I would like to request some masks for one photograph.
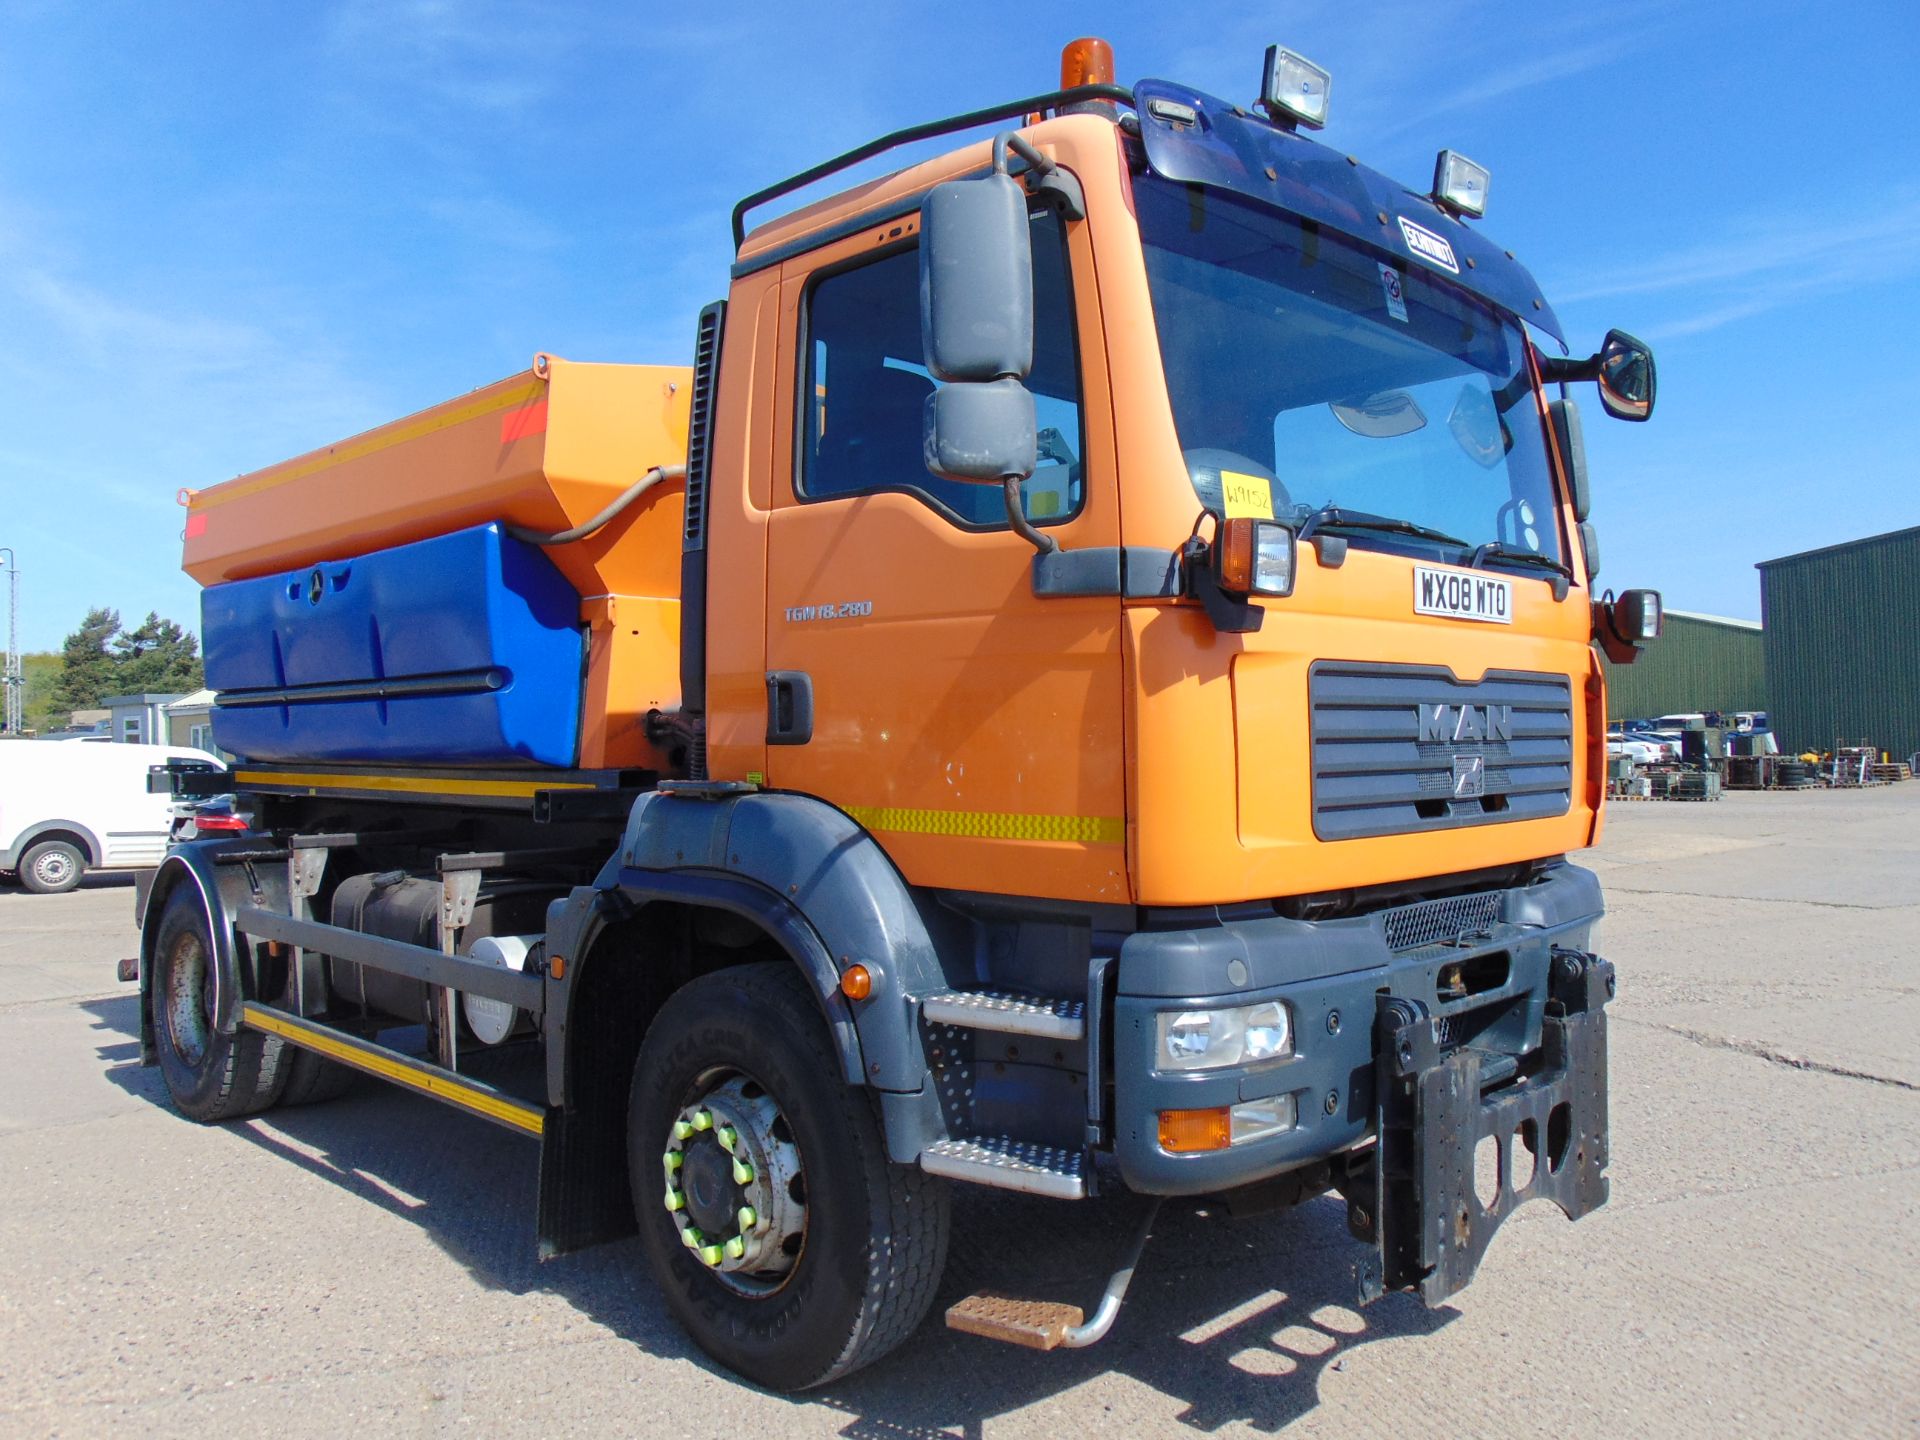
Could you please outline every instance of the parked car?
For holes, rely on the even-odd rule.
[[[1608,756],[1628,756],[1638,765],[1651,765],[1665,763],[1677,757],[1677,747],[1644,735],[1626,735],[1620,732],[1611,732],[1607,740]]]
[[[73,889],[87,870],[155,867],[163,857],[172,820],[170,795],[147,793],[148,768],[174,760],[204,763],[209,770],[224,770],[223,762],[206,752],[186,747],[124,743],[41,745],[0,742],[0,879],[15,879],[33,893],[58,893]]]

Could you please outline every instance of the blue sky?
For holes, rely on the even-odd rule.
[[[524,367],[537,349],[589,360],[683,362],[697,308],[726,287],[729,209],[737,196],[895,127],[1050,87],[1061,43],[1090,29],[1114,42],[1122,81],[1162,75],[1244,101],[1255,93],[1265,44],[1287,42],[1334,72],[1329,142],[1418,187],[1446,145],[1493,171],[1488,231],[1529,263],[1582,351],[1616,324],[1656,344],[1660,411],[1645,427],[1611,423],[1585,405],[1607,582],[1660,586],[1674,608],[1758,617],[1754,560],[1920,522],[1912,413],[1920,388],[1920,129],[1910,92],[1920,55],[1920,6],[1746,4],[1165,6],[722,5],[687,7],[356,0],[330,5],[13,3],[0,59],[1,542],[20,556],[23,649],[54,648],[91,603],[197,623],[197,591],[178,571],[179,487],[205,485],[357,431]]]

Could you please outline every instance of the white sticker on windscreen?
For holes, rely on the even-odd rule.
[[[1388,313],[1394,319],[1403,323],[1408,322],[1409,318],[1404,296],[1403,278],[1396,268],[1382,261],[1378,267]]]

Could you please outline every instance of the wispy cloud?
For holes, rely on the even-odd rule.
[[[1502,51],[1496,62],[1482,65],[1480,77],[1427,103],[1408,106],[1396,121],[1379,132],[1382,139],[1417,129],[1438,117],[1467,112],[1505,97],[1597,69],[1622,59],[1645,40],[1642,36],[1615,32],[1584,42],[1573,40],[1526,60],[1516,60]]]
[[[1562,306],[1618,297],[1684,294],[1687,313],[1648,328],[1653,338],[1676,338],[1703,333],[1816,295],[1876,284],[1920,270],[1920,249],[1912,240],[1920,224],[1920,194],[1895,194],[1868,205],[1838,206],[1816,218],[1801,219],[1768,213],[1729,218],[1724,227],[1727,238],[1616,267],[1555,288]],[[1858,215],[1851,223],[1835,216]]]

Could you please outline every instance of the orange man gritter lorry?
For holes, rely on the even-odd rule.
[[[945,1314],[954,1329],[1042,1349],[1090,1345],[1111,1329],[1162,1198],[1224,1197],[1230,1210],[1343,1198],[1361,1294],[1455,1295],[1515,1206],[1543,1198],[1577,1219],[1606,1201],[1608,962],[1596,952],[1600,886],[1568,857],[1599,837],[1606,770],[1602,653],[1629,662],[1662,626],[1654,591],[1601,592],[1575,384],[1594,383],[1609,414],[1644,421],[1655,401],[1652,354],[1620,331],[1580,358],[1526,269],[1481,230],[1487,171],[1448,151],[1420,194],[1319,143],[1328,76],[1276,46],[1252,108],[1161,80],[1119,87],[1103,42],[1068,46],[1061,89],[892,134],[741,201],[728,294],[700,313],[690,366],[646,368],[537,356],[529,370],[413,416],[185,497],[184,569],[203,586],[203,640],[226,776],[159,767],[149,783],[188,801],[228,792],[138,885],[142,1050],[185,1115],[208,1123],[324,1098],[366,1072],[524,1134],[538,1145],[538,1245],[547,1256],[634,1234],[678,1321],[722,1365],[779,1390],[818,1386],[882,1356],[922,1322],[943,1272],[953,1185],[1141,1208],[1138,1232],[1076,1296],[967,1296]],[[749,214],[901,143],[968,134],[954,150],[757,225]],[[1475,1187],[1476,1150],[1497,1155],[1497,1186]]]

